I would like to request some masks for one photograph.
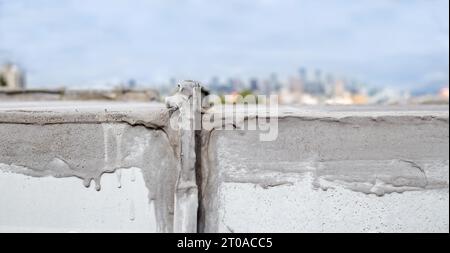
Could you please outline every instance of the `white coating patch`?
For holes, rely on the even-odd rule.
[[[308,173],[302,178],[297,180],[291,185],[283,185],[265,189],[249,183],[221,183],[219,191],[219,196],[218,232],[254,233],[277,232],[412,232],[449,232],[449,196],[448,188],[425,191],[404,192],[400,194],[393,193],[380,198],[374,195],[367,195],[341,188],[328,189],[327,191],[315,190],[310,186],[314,179],[312,173]]]
[[[0,165],[0,207],[0,232],[157,232],[158,226],[153,204],[148,204],[148,190],[140,169],[134,169],[137,175],[135,183],[130,183],[131,170],[117,170],[116,173],[120,171],[124,180],[121,190],[116,187],[116,176],[112,174],[105,174],[102,178],[102,190],[98,192],[93,190],[93,186],[86,188],[80,185],[79,179],[73,178],[32,177],[14,173],[2,172],[6,165]],[[130,220],[130,215],[134,211],[135,222]],[[132,200],[134,206],[131,210],[130,200]]]

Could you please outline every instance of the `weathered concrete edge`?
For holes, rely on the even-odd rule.
[[[223,130],[226,125],[232,125],[231,130],[245,130],[245,123],[260,118],[276,118],[280,120],[291,119],[296,119],[302,121],[314,121],[343,124],[351,124],[357,121],[369,121],[389,123],[405,123],[433,121],[440,121],[445,124],[449,124],[449,112],[447,106],[433,106],[434,110],[396,110],[383,111],[382,109],[376,112],[363,111],[361,112],[354,112],[348,111],[343,113],[341,112],[336,113],[332,111],[317,113],[311,110],[303,112],[299,111],[291,113],[281,113],[277,115],[267,115],[261,116],[253,112],[247,113],[238,112],[235,118],[228,118],[219,112],[212,110],[204,114],[204,120],[213,117],[217,117],[222,120],[216,120],[220,123],[214,125],[213,129],[207,131],[203,130],[201,136],[201,161],[198,170],[201,171],[199,183],[199,209],[198,232],[211,232],[210,228],[206,230],[206,224],[216,222],[217,217],[211,217],[210,211],[218,206],[217,199],[208,198],[212,195],[217,194],[218,190],[219,175],[211,171],[214,161],[210,160],[211,146],[209,145],[212,135],[218,132],[230,130],[230,128]],[[290,184],[290,181],[279,185]],[[442,187],[448,188],[448,183]],[[427,106],[420,107],[426,109]],[[241,183],[250,183],[244,181]],[[272,188],[272,185],[267,186]]]
[[[160,129],[168,125],[170,115],[170,111],[165,109],[162,109],[151,112],[140,111],[108,111],[106,110],[102,112],[69,112],[47,111],[21,111],[17,110],[5,111],[0,111],[0,123],[29,124],[43,125],[50,124],[86,123],[119,123],[123,122],[132,125],[142,125],[149,128]]]

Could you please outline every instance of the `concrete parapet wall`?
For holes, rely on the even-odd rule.
[[[296,110],[288,114],[281,113],[278,123],[278,137],[275,141],[260,142],[258,131],[238,130],[229,131],[225,130],[213,131],[210,135],[204,164],[202,224],[203,231],[210,232],[448,232],[449,226],[448,182],[449,178],[449,126],[447,109],[420,110],[386,109],[356,111],[352,108],[333,110],[323,109]]]
[[[449,232],[449,126],[448,107],[426,107],[396,107],[375,108],[363,107],[316,107],[298,108],[280,107],[277,117],[277,139],[263,143],[259,138],[260,131],[246,130],[245,122],[257,121],[256,115],[248,112],[238,115],[241,120],[232,120],[232,130],[204,130],[197,135],[199,146],[195,149],[199,200],[198,232]],[[123,231],[172,232],[174,227],[174,196],[180,169],[179,141],[176,131],[170,130],[171,111],[161,104],[141,103],[0,103],[0,207],[0,231]],[[203,113],[204,118],[215,114],[217,109],[213,108]]]

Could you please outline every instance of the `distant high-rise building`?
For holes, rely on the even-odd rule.
[[[322,71],[320,70],[316,70],[314,73],[314,79],[312,80],[307,80],[304,85],[304,89],[305,93],[307,93],[311,95],[315,95],[320,96],[325,95],[325,88],[324,83],[322,79]]]
[[[332,96],[333,94],[334,86],[336,81],[334,76],[331,74],[327,74],[325,80],[324,86],[325,88],[325,92],[327,96]]]
[[[314,81],[318,83],[321,83],[323,81],[322,78],[322,71],[318,69],[316,71],[315,69],[315,73],[314,77],[315,75],[315,79]]]
[[[327,74],[326,77],[326,83],[329,84],[333,84],[335,81],[335,77],[331,74]]]
[[[233,78],[228,78],[224,87],[223,86],[223,91],[227,93],[231,93],[231,92],[235,91],[235,82]]]
[[[269,94],[272,91],[279,91],[281,88],[281,84],[279,80],[278,79],[278,75],[275,73],[273,73],[270,75],[269,82],[270,89]]]
[[[136,88],[137,84],[136,80],[134,79],[129,79],[127,83],[127,88],[132,89]]]
[[[0,69],[0,88],[9,89],[24,89],[25,87],[25,75],[23,71],[16,65],[11,63],[8,63],[3,65]]]
[[[299,77],[301,82],[305,83],[307,80],[307,72],[306,68],[300,68],[299,71]]]
[[[259,90],[259,83],[257,78],[253,78],[251,79],[250,80],[250,90],[254,92]]]
[[[209,86],[210,89],[216,91],[218,90],[220,86],[220,82],[219,77],[215,76],[210,80],[208,87]]]

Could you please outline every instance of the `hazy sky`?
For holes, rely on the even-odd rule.
[[[374,85],[395,85],[402,87],[412,87],[436,80],[448,83],[449,53],[449,0],[228,0],[13,0],[0,0],[0,61],[11,60],[17,62],[26,69],[28,82],[31,86],[88,85],[133,78],[139,82],[150,83],[166,82],[170,78],[208,80],[213,76],[225,78],[231,76],[246,78],[253,76],[264,77],[275,71],[282,78],[295,73],[300,66],[315,68],[356,78]]]

